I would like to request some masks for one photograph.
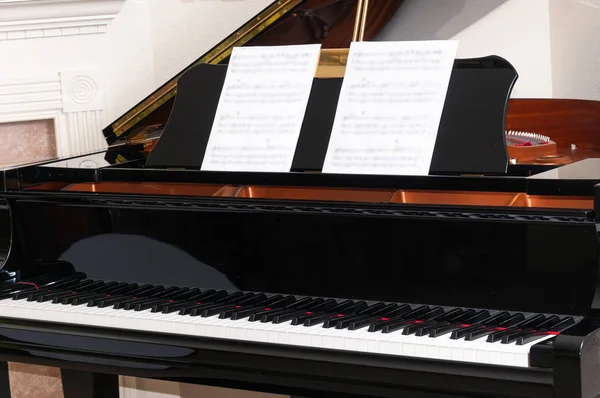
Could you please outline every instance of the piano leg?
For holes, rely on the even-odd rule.
[[[67,369],[61,369],[62,382],[63,384],[64,398],[80,398],[84,397],[95,398],[119,398],[119,391],[118,376]]]
[[[11,396],[8,363],[6,362],[0,361],[0,397],[5,397],[10,398]]]

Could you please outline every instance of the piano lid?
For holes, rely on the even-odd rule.
[[[273,2],[267,7],[215,46],[104,129],[103,133],[109,145],[132,141],[151,141],[159,135],[170,114],[176,93],[178,80],[181,75],[192,67],[201,63],[216,64],[227,63],[233,47],[240,46],[259,46],[305,44],[314,44],[319,43],[326,49],[348,48],[352,39],[359,32],[354,32],[358,16],[370,16],[368,21],[362,21],[364,27],[360,33],[365,40],[373,39],[396,12],[403,0],[392,0],[365,2],[366,12],[361,12],[362,0],[279,0]],[[338,53],[328,53],[329,58],[339,57]]]

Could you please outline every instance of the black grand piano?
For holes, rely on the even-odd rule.
[[[495,56],[456,61],[429,176],[330,175],[320,172],[342,79],[316,78],[290,173],[203,172],[199,169],[227,65],[224,57],[192,66],[103,131],[110,146],[106,151],[0,170],[0,360],[61,367],[66,397],[118,397],[117,374],[310,397],[594,397],[600,395],[600,330],[598,280],[599,243],[595,212],[600,208],[600,123],[600,105],[587,101],[507,100],[518,73],[507,60]],[[305,2],[281,15],[282,24],[304,15]],[[337,16],[346,9],[321,8]],[[328,7],[341,7],[351,2],[335,1]]]

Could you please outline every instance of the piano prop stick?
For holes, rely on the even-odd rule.
[[[428,175],[457,48],[457,41],[424,41],[420,42],[358,42],[352,43],[330,141],[323,168],[324,173],[419,175]]]
[[[320,45],[301,45],[293,46],[234,48],[219,101],[201,170],[220,171],[255,171],[288,172],[291,167],[319,57]]]

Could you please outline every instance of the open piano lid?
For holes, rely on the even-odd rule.
[[[109,145],[130,141],[153,140],[169,117],[177,90],[177,80],[190,68],[201,63],[216,64],[226,64],[234,46],[265,46],[276,45],[321,44],[323,49],[349,48],[355,23],[355,17],[357,10],[357,0],[277,0],[271,4],[211,49],[116,120],[109,124],[103,131],[105,138]],[[364,40],[370,40],[376,36],[398,9],[403,0],[370,1],[367,12],[370,17],[364,31]]]

